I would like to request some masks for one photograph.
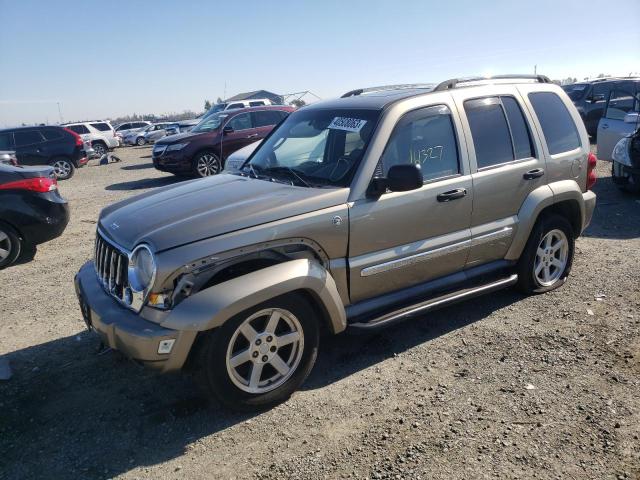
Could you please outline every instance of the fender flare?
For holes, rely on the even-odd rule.
[[[302,290],[310,293],[324,308],[331,332],[336,334],[346,329],[346,313],[334,280],[328,271],[317,262],[306,259],[296,259],[271,266],[209,287],[187,298],[177,305],[166,319],[161,323],[162,327],[178,330],[203,331],[218,327],[235,315],[245,310],[270,299],[293,291]]]

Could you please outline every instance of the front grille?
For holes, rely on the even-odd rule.
[[[98,278],[101,282],[106,291],[123,302],[124,296],[124,290],[127,283],[128,255],[117,248],[103,237],[100,231],[97,231],[96,236],[94,259],[94,264]]]

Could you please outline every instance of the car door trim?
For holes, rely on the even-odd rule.
[[[412,265],[425,261],[430,260],[446,255],[452,254],[465,249],[511,236],[513,229],[512,227],[504,227],[502,229],[448,245],[398,259],[385,262],[367,267],[361,270],[360,277],[366,277],[382,273]]]

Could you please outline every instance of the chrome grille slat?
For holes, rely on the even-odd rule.
[[[94,256],[94,264],[97,277],[105,290],[120,301],[123,301],[124,296],[124,292],[127,282],[128,254],[124,251],[110,242],[98,231],[96,235],[96,242]]]

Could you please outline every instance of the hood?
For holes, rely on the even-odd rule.
[[[227,174],[179,183],[152,191],[112,205],[102,210],[99,222],[100,228],[118,244],[129,250],[142,242],[149,243],[156,251],[160,251],[238,230],[342,204],[347,201],[349,189],[319,189],[291,186],[285,184]]]
[[[217,131],[212,131],[208,132],[202,132],[194,133],[190,132],[180,133],[168,136],[157,142],[157,144],[166,144],[179,143],[185,140],[191,140],[197,137],[204,136],[208,136],[213,139],[217,135]]]

